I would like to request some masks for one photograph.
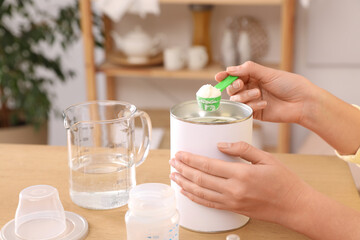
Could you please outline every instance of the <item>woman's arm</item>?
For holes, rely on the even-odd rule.
[[[353,240],[360,239],[360,213],[339,203],[332,199],[313,189],[308,189],[308,192],[304,193],[294,205],[294,210],[286,215],[290,218],[282,224],[315,240],[333,240],[344,239]]]
[[[341,154],[348,155],[354,155],[360,146],[360,111],[355,107],[343,101],[326,91],[320,88],[316,92],[317,94],[313,96],[305,106],[306,110],[305,109],[306,114],[300,123],[300,124],[316,133],[333,147]]]

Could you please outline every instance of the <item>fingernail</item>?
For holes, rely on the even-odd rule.
[[[239,81],[235,81],[230,85],[235,89],[239,89],[240,87],[240,82]]]
[[[178,152],[175,154],[175,158],[179,160],[182,160],[183,156],[183,153],[182,152]]]
[[[258,95],[259,94],[259,90],[257,89],[253,89],[249,91],[248,94],[249,97],[254,97]]]
[[[173,165],[174,168],[177,168],[179,165],[179,160],[177,159],[175,159]]]
[[[231,96],[230,99],[231,101],[240,102],[241,102],[241,97],[238,95],[233,95],[235,96]]]
[[[259,107],[266,107],[267,106],[267,102],[265,101],[260,101],[262,102],[258,102],[257,105]]]
[[[171,180],[176,181],[177,179],[176,174],[175,173],[171,173],[169,176]]]
[[[227,71],[236,71],[237,67],[235,66],[229,66],[231,67],[227,67],[226,70]]]
[[[219,148],[226,149],[230,147],[230,143],[222,142],[221,142],[217,144],[218,149]]]
[[[169,163],[172,167],[174,163],[174,159],[170,159],[169,162]]]

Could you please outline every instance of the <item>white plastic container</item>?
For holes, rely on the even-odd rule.
[[[88,231],[88,224],[86,219],[75,213],[65,211],[60,200],[58,190],[52,186],[46,185],[35,185],[26,188],[21,191],[19,195],[19,201],[14,219],[5,224],[0,231],[0,239],[5,240],[18,240],[22,239],[31,240],[81,240],[86,238]]]
[[[23,189],[19,195],[19,202],[15,216],[15,234],[24,239],[51,239],[59,236],[66,230],[66,219],[64,210],[59,197],[57,189],[48,185],[36,185]]]
[[[189,101],[181,103],[171,108],[171,118],[170,122],[171,134],[171,158],[173,158],[178,151],[185,151],[213,158],[217,158],[226,161],[234,162],[243,160],[237,157],[233,157],[220,152],[217,147],[217,142],[234,142],[243,141],[251,143],[252,137],[252,126],[253,120],[251,108],[245,104],[224,100],[222,100],[218,111],[210,112],[201,111],[198,106],[196,101]],[[175,191],[177,205],[180,215],[180,225],[185,228],[199,232],[221,232],[240,228],[248,222],[249,218],[245,216],[231,212],[206,207],[193,202],[183,195],[180,188],[173,180],[171,184]],[[173,167],[170,172],[176,171]]]
[[[128,206],[129,209],[126,214],[125,218],[127,233],[127,240],[159,239],[160,240],[164,239],[179,240],[179,215],[176,206],[174,190],[168,185],[157,183],[146,183],[134,187],[130,192]]]

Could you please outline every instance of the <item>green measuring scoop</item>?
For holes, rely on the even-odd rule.
[[[205,98],[197,96],[196,95],[197,101],[199,106],[202,110],[210,112],[215,111],[219,108],[220,105],[221,95],[220,96],[213,98]],[[220,90],[221,93],[226,87],[227,87],[233,83],[239,77],[235,76],[230,76],[229,74],[224,80],[220,82],[216,85],[214,87]]]

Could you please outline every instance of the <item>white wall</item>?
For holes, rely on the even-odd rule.
[[[360,68],[353,65],[349,66],[343,64],[338,67],[322,65],[321,67],[309,65],[307,55],[308,43],[307,38],[308,22],[307,9],[298,4],[296,18],[295,66],[294,71],[305,76],[315,83],[348,102],[360,104],[360,98],[356,92],[360,87]],[[214,83],[212,79],[201,81],[166,79],[132,78],[120,78],[118,82],[117,94],[119,99],[130,102],[141,108],[169,108],[173,105],[185,100],[194,99],[195,92],[203,83]],[[181,5],[161,6],[161,17],[148,16],[145,21],[135,16],[126,16],[118,25],[116,30],[124,34],[133,26],[139,23],[150,33],[165,32],[167,36],[167,46],[178,45],[185,47],[189,46],[191,42],[191,15],[186,6]],[[226,18],[230,16],[250,15],[256,17],[268,30],[271,45],[270,50],[264,60],[270,62],[279,60],[280,38],[280,9],[276,7],[252,7],[216,6],[212,18],[212,34],[214,58],[219,58],[219,45]],[[76,80],[70,80],[65,86],[59,86],[56,90],[58,96],[56,102],[57,106],[62,109],[74,103],[85,101],[85,78],[83,66],[83,51],[80,43],[63,57],[69,65],[78,70],[78,74]],[[66,139],[61,118],[52,118],[50,122],[50,145],[65,145]],[[265,131],[265,144],[276,145],[277,126],[273,124],[267,124],[263,127]],[[292,147],[295,151],[307,135],[307,130],[297,126],[293,126],[293,137]],[[359,28],[359,22],[349,22],[347,28]],[[99,80],[100,98],[103,98],[103,80]],[[335,34],[338,44],[342,45],[342,36]],[[320,19],[324,17],[320,10],[316,16]],[[340,9],[342,1],[337,1]],[[335,16],[339,19],[343,16]]]
[[[310,64],[314,61],[308,57],[309,53],[308,50],[312,42],[307,40],[311,39],[307,31],[310,25],[315,23],[311,21],[320,21],[324,24],[323,29],[331,28],[331,23],[340,19],[346,19],[345,12],[340,10],[338,11],[339,15],[330,16],[325,12],[319,11],[309,19],[309,10],[298,4],[297,11],[296,21],[295,62],[294,71],[308,78],[314,83],[347,102],[359,105],[360,101],[359,88],[360,90],[360,58],[356,64],[352,63],[344,63],[340,59],[338,64],[330,64],[318,62],[318,64]],[[340,34],[333,34],[331,42],[337,43],[329,47],[328,51],[332,51],[332,48],[343,48],[347,42],[346,38],[350,35],[360,43],[360,34],[358,30],[360,29],[360,14],[357,14],[358,21],[347,21],[343,27],[347,30],[348,34],[344,35]],[[293,126],[293,143],[292,141],[293,150],[296,150],[309,132],[308,130],[298,126]],[[358,8],[360,7],[356,0],[346,0],[342,1],[332,0],[328,2],[335,5],[339,8],[352,6]],[[322,0],[312,0],[322,2],[325,9],[327,2]],[[328,24],[323,20],[328,18]],[[360,12],[359,8],[356,12]]]

